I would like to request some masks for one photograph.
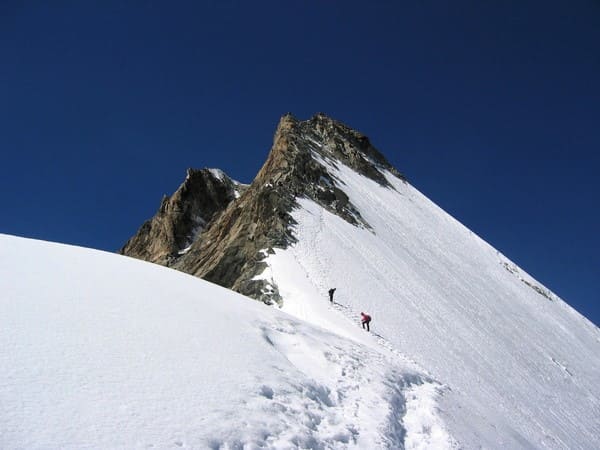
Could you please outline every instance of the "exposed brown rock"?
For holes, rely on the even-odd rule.
[[[383,168],[398,177],[403,178],[371,144],[366,136],[322,114],[318,114],[306,121],[299,121],[287,113],[280,120],[268,158],[251,185],[236,199],[231,187],[216,183],[210,177],[210,172],[196,171],[198,181],[185,187],[191,176],[171,198],[164,200],[156,216],[145,224],[120,252],[125,254],[166,265],[211,281],[267,303],[280,300],[277,287],[265,280],[254,280],[265,269],[264,256],[275,248],[284,248],[294,241],[291,212],[296,205],[296,198],[308,197],[356,226],[370,228],[346,194],[319,159],[326,160],[334,165],[343,164],[385,186],[390,186],[382,172]]]
[[[219,170],[204,169],[200,170],[188,169],[186,179],[172,196],[164,196],[158,211],[153,218],[145,222],[135,235],[120,249],[119,253],[167,266],[180,256],[201,234],[203,230],[216,214],[220,213],[246,187],[233,181]]]

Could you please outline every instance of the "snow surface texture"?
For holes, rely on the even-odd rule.
[[[590,322],[409,185],[389,174],[385,175],[393,188],[384,187],[340,164],[334,164],[314,156],[323,164],[373,230],[357,228],[308,199],[298,199],[299,207],[294,212],[296,244],[267,258],[268,269],[260,276],[278,285],[286,312],[348,337],[356,336],[360,311],[372,314],[371,330],[376,341],[382,341],[429,371],[431,376],[448,387],[439,402],[439,415],[451,435],[462,448],[600,448],[600,331]],[[433,429],[426,438],[419,429],[435,406],[424,404],[433,397],[422,394],[430,387],[422,385],[413,389],[416,400],[406,402],[409,413],[402,424],[410,432],[405,441],[406,448],[417,448],[434,436]],[[330,306],[327,293],[330,287],[337,287],[334,299],[338,304]]]
[[[0,235],[0,449],[99,448],[293,449],[361,449],[449,447],[453,444],[437,414],[436,401],[445,394],[445,388],[398,354],[384,340],[378,341],[354,325],[355,340],[349,340],[202,280],[163,267],[117,255],[82,248]]]

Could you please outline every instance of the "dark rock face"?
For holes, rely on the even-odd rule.
[[[309,198],[356,226],[370,228],[322,161],[336,166],[343,164],[384,186],[390,186],[384,174],[384,170],[398,177],[403,178],[371,144],[366,136],[322,114],[318,114],[306,121],[299,121],[287,113],[280,120],[268,158],[251,185],[244,189],[232,182],[213,179],[210,171],[192,171],[184,183],[171,198],[164,199],[156,216],[144,224],[138,233],[122,248],[121,253],[166,265],[211,281],[267,303],[281,301],[277,287],[267,281],[253,279],[263,272],[266,266],[262,259],[275,248],[284,248],[295,241],[292,229],[294,222],[290,213],[297,204],[296,198]]]
[[[200,170],[188,169],[186,179],[171,197],[163,197],[157,214],[151,219],[145,222],[137,233],[120,249],[118,253],[165,265],[170,265],[185,252],[187,248],[201,236],[202,232],[209,222],[243,191],[247,187],[233,181],[222,172],[217,170],[204,169]]]
[[[373,147],[367,137],[337,121],[320,113],[306,121],[298,121],[289,114],[282,117],[275,138],[274,145],[267,161],[257,176],[271,179],[273,185],[285,185],[294,197],[306,196],[355,225],[369,227],[324,165],[319,162],[318,158],[325,160],[335,166],[343,164],[384,186],[390,186],[381,170],[385,170],[404,180],[402,175],[392,166],[378,150]]]

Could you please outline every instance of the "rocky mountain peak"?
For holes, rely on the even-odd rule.
[[[404,178],[371,143],[367,136],[328,116],[323,113],[318,113],[308,120],[302,121],[298,120],[288,113],[281,118],[276,130],[272,152],[276,153],[273,157],[274,161],[269,164],[266,169],[272,170],[275,162],[282,162],[284,158],[286,165],[300,162],[297,157],[297,153],[308,154],[313,157],[317,155],[327,160],[343,163],[357,172],[374,180],[383,185],[389,185],[382,172],[385,170],[400,178]]]
[[[368,137],[338,121],[320,113],[307,120],[301,121],[288,113],[281,118],[277,127],[272,148],[266,162],[259,172],[253,184],[260,186],[269,185],[278,192],[281,197],[287,197],[290,201],[299,196],[310,198],[355,225],[368,227],[334,178],[330,175],[322,162],[327,161],[334,165],[343,164],[384,186],[390,186],[384,173],[388,172],[404,180],[404,178],[371,143]]]
[[[367,229],[371,229],[328,168],[342,164],[386,187],[391,187],[386,176],[402,176],[371,143],[365,135],[322,113],[317,114],[307,120],[299,120],[289,113],[282,116],[277,126],[272,146],[266,161],[250,186],[242,189],[221,172],[214,169],[189,170],[185,181],[173,195],[164,199],[156,216],[144,224],[138,233],[120,250],[124,254],[166,265],[211,281],[268,303],[279,300],[277,286],[254,278],[265,269],[263,258],[275,248],[284,248],[295,241],[291,213],[300,198],[309,198],[353,225]]]

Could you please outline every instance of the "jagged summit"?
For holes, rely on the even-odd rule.
[[[145,222],[135,235],[124,246],[119,253],[168,266],[175,259],[186,252],[188,247],[195,241],[215,215],[223,210],[231,201],[240,196],[247,186],[233,180],[222,171],[218,169],[204,169],[200,170],[189,168],[186,173],[186,178],[172,196],[163,196],[158,212],[153,218]]]
[[[326,159],[343,163],[358,172],[384,185],[389,186],[389,184],[383,175],[381,170],[386,170],[400,178],[404,178],[371,143],[367,136],[328,116],[323,113],[318,113],[308,120],[300,121],[289,113],[282,116],[276,131],[273,150],[291,149],[303,153],[307,152],[316,154]],[[277,145],[280,139],[284,139],[284,145]]]
[[[280,299],[276,286],[266,286],[264,281],[253,279],[265,269],[262,259],[274,248],[284,248],[295,241],[292,231],[294,222],[290,215],[299,198],[309,198],[355,226],[370,229],[369,225],[352,203],[342,186],[326,167],[327,163],[334,165],[344,165],[386,187],[391,187],[387,177],[392,176],[405,179],[371,143],[365,135],[322,113],[318,113],[308,120],[298,120],[289,112],[281,117],[275,132],[273,144],[266,161],[249,187],[243,188],[217,169],[199,171],[189,170],[185,181],[172,197],[164,199],[155,217],[145,223],[134,237],[121,249],[121,253],[172,267],[217,283],[266,302],[276,301]]]

